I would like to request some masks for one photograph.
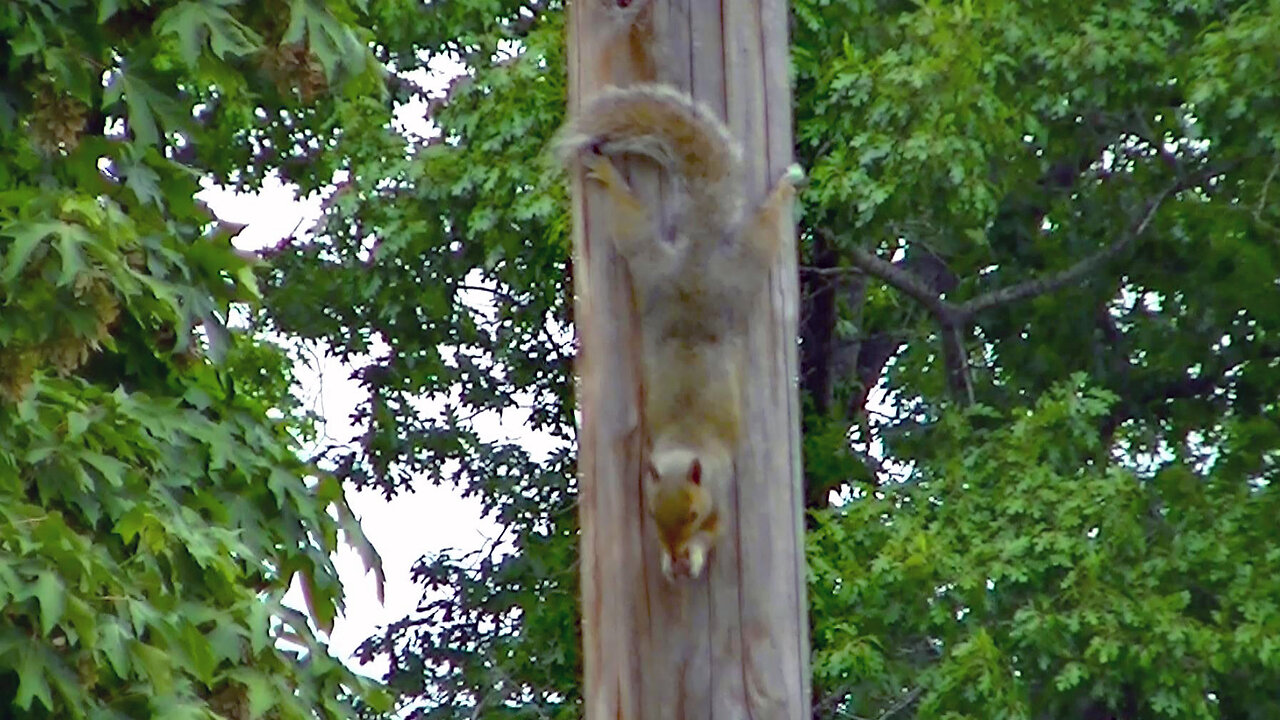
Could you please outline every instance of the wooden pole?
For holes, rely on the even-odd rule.
[[[639,409],[638,329],[632,312],[628,274],[604,230],[608,203],[577,174],[573,181],[576,320],[580,349],[580,493],[586,720],[806,720],[810,717],[809,650],[804,580],[796,333],[798,304],[794,228],[786,222],[780,259],[753,315],[749,338],[745,438],[736,455],[736,482],[716,498],[725,527],[702,578],[671,583],[660,572],[657,534],[642,505],[643,431]],[[748,199],[757,203],[793,160],[785,0],[574,0],[569,7],[570,113],[604,86],[656,81],[679,87],[718,112],[743,145]],[[626,170],[632,185],[656,202],[664,190],[655,169],[636,162]]]

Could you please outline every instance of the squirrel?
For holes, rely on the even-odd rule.
[[[667,578],[700,576],[720,528],[714,497],[723,495],[734,474],[733,456],[740,439],[747,325],[780,248],[779,222],[795,193],[790,172],[778,181],[762,203],[748,210],[744,189],[740,146],[714,113],[671,85],[642,84],[602,90],[561,132],[557,148],[565,164],[582,163],[588,181],[601,185],[611,204],[610,227],[613,243],[630,270],[642,344],[643,416],[651,435],[644,496],[662,545],[662,571]],[[610,158],[619,155],[641,156],[657,163],[674,183],[656,208],[639,198]]]

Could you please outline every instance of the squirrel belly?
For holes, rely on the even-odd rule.
[[[565,163],[582,165],[587,180],[600,188],[609,204],[609,235],[630,273],[640,329],[644,417],[651,443],[645,482],[645,501],[662,545],[662,569],[668,578],[700,575],[719,531],[720,519],[714,498],[728,496],[734,472],[733,457],[741,439],[747,329],[776,258],[781,235],[779,223],[795,192],[788,177],[783,177],[760,205],[747,209],[738,143],[713,112],[676,88],[645,84],[621,88],[607,88],[590,100],[560,134],[556,147]],[[642,156],[657,163],[671,181],[657,205],[641,200],[611,159],[620,155]]]

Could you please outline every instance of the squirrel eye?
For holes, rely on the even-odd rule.
[[[702,478],[702,466],[700,460],[694,459],[691,464],[689,472],[689,481],[696,485],[700,485]]]

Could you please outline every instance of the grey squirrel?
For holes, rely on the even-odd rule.
[[[645,482],[647,511],[654,519],[663,548],[662,569],[667,578],[700,576],[719,531],[720,519],[710,488],[726,488],[734,475],[733,459],[742,431],[742,384],[745,373],[745,340],[749,318],[779,252],[780,221],[795,193],[790,173],[779,180],[761,204],[749,209],[744,190],[739,145],[714,113],[674,87],[654,83],[604,89],[561,131],[557,150],[565,164],[582,163],[588,181],[602,185],[611,204],[611,236],[630,271],[640,322],[645,419],[652,438]],[[675,184],[659,208],[640,200],[610,158],[630,154],[653,159]]]

